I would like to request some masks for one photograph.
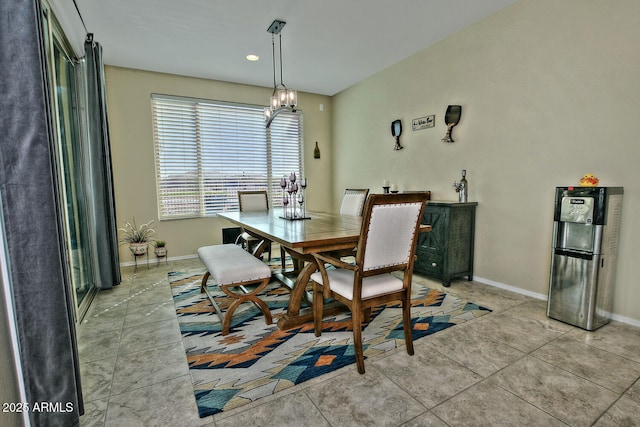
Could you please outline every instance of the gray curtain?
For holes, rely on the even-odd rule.
[[[0,1],[0,137],[0,183],[9,269],[23,375],[28,403],[49,402],[60,405],[58,411],[29,412],[32,426],[74,426],[79,424],[79,415],[83,412],[79,378],[79,372],[71,290],[65,255],[60,197],[57,193],[56,170],[50,91],[43,37],[42,14],[39,0]]]
[[[87,173],[89,189],[90,222],[94,231],[94,265],[96,284],[98,288],[107,289],[121,282],[119,263],[117,233],[110,147],[106,101],[106,92],[102,54],[102,47],[93,40],[93,34],[88,34],[85,43],[86,76],[88,105],[88,121],[89,151]]]

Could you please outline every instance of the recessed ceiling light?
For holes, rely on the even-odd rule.
[[[246,59],[250,61],[257,61],[259,60],[259,56],[254,54],[250,54],[246,56]]]

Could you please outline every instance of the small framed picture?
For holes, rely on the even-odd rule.
[[[435,123],[435,115],[430,115],[425,117],[417,118],[412,120],[412,130],[415,131],[424,129],[434,127]]]

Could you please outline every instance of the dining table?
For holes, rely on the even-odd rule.
[[[285,218],[283,209],[275,209],[261,212],[237,211],[218,213],[219,216],[240,227],[245,231],[260,239],[260,243],[254,247],[253,254],[258,257],[273,242],[277,243],[292,257],[293,269],[281,269],[274,272],[274,277],[291,290],[287,311],[278,319],[278,327],[283,330],[299,326],[313,319],[311,304],[312,293],[309,288],[310,277],[318,268],[313,254],[320,252],[332,252],[337,251],[342,255],[355,254],[355,250],[360,238],[362,217],[325,212],[306,212],[305,218]],[[338,303],[325,304],[325,316],[344,310]],[[431,231],[430,225],[421,225],[420,232]]]

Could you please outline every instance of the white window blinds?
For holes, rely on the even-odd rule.
[[[295,172],[302,176],[302,113],[282,113],[274,120],[269,129],[265,128],[263,107],[153,94],[152,99],[152,111],[156,165],[156,176],[159,218],[168,219],[210,216],[220,212],[238,209],[237,190],[268,190],[270,197],[270,206],[281,206],[279,181],[282,176]]]

